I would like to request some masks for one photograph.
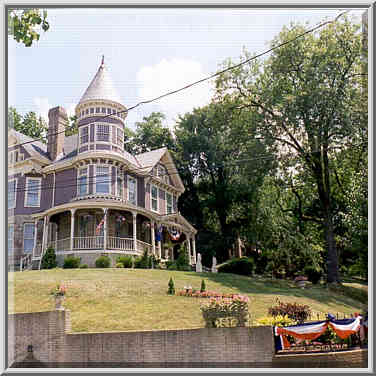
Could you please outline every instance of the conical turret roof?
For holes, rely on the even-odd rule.
[[[99,99],[110,100],[119,103],[121,103],[120,97],[117,92],[113,85],[111,78],[105,65],[104,64],[104,57],[102,57],[102,61],[100,66],[96,74],[90,84],[81,98],[79,104],[86,101],[91,100],[101,100]]]

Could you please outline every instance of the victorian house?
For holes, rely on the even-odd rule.
[[[124,150],[124,129],[127,112],[113,85],[103,59],[99,69],[75,109],[78,125],[78,134],[66,137],[65,128],[68,124],[67,112],[61,106],[49,110],[48,144],[44,144],[11,129],[8,135],[8,266],[13,267],[28,267],[39,268],[42,255],[49,246],[54,247],[60,267],[68,255],[80,256],[82,264],[93,267],[97,258],[103,254],[109,255],[114,265],[117,255],[140,255],[146,250],[163,261],[175,258],[178,246],[185,243],[189,252],[191,264],[195,264],[196,257],[195,240],[196,229],[177,211],[177,202],[184,188],[169,151],[163,148],[133,156]]]

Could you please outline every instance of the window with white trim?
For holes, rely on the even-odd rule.
[[[173,197],[170,193],[166,192],[166,214],[170,214],[173,213]]]
[[[88,143],[89,139],[89,127],[87,126],[85,127],[83,127],[79,128],[80,136],[80,145]]]
[[[26,190],[25,194],[26,196],[25,203],[25,207],[38,207],[40,206],[41,184],[41,178],[26,178]]]
[[[107,108],[107,114],[111,114],[111,108]]]
[[[102,106],[101,111],[102,113],[106,113],[106,108],[103,108]]]
[[[136,179],[132,177],[128,177],[128,201],[134,205],[138,204],[137,203],[137,197],[136,192],[137,186]]]
[[[35,225],[32,223],[25,223],[24,225],[23,238],[23,247],[24,253],[30,253],[33,251],[34,243],[34,235]]]
[[[93,114],[94,112],[94,108],[90,108],[90,114]]]
[[[110,136],[110,129],[109,125],[99,124],[96,127],[96,135],[97,141],[107,141],[108,143]]]
[[[124,131],[119,128],[117,128],[117,145],[122,146],[123,146],[124,142]]]
[[[110,167],[108,166],[96,166],[96,193],[110,193]]]
[[[88,168],[86,167],[84,168],[80,168],[78,174],[78,189],[77,187],[78,196],[83,196],[87,194],[88,192]]]
[[[117,178],[116,176],[117,182],[117,196],[122,198],[123,196],[123,174],[121,170],[119,169],[117,169]]]
[[[152,185],[151,188],[151,210],[158,212],[158,188],[156,186]]]
[[[14,248],[14,224],[9,224],[8,227],[8,255],[9,255],[13,254]]]
[[[96,107],[96,113],[100,113],[100,107]]]
[[[8,181],[8,209],[14,209],[16,206],[16,194],[17,180],[15,179]]]

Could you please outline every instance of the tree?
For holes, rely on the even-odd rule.
[[[16,130],[17,131],[34,139],[41,139],[41,142],[46,143],[47,141],[47,136],[48,126],[45,120],[40,116],[38,117],[34,111],[29,112],[23,116],[19,114],[15,108],[10,107],[8,111],[8,127]]]
[[[175,143],[171,132],[168,127],[163,125],[163,121],[165,120],[165,116],[159,112],[152,112],[149,116],[143,117],[143,122],[135,122],[136,129],[133,140],[132,139],[133,152],[138,153],[143,153],[157,148],[166,147],[172,152],[175,148]]]
[[[65,136],[67,137],[73,135],[78,134],[78,127],[77,116],[75,115],[69,117],[69,124],[67,128],[66,126],[65,132]]]
[[[47,20],[47,11],[38,9],[12,9],[8,11],[8,34],[12,36],[17,42],[21,42],[28,47],[32,45],[33,41],[39,40],[41,29],[45,32],[49,29],[49,24]]]
[[[314,214],[320,218],[325,237],[327,256],[327,282],[340,282],[338,269],[338,257],[334,231],[333,174],[333,161],[339,150],[351,148],[357,137],[356,131],[366,119],[366,113],[361,116],[354,109],[354,104],[358,102],[361,95],[362,75],[362,44],[358,26],[346,19],[328,25],[315,34],[311,33],[293,40],[299,35],[307,31],[307,26],[295,25],[284,29],[272,43],[272,47],[288,41],[295,40],[274,50],[261,69],[254,63],[239,67],[220,76],[216,83],[219,95],[226,95],[234,97],[243,102],[244,111],[258,112],[258,130],[264,138],[272,140],[279,145],[280,155],[287,159],[291,157],[295,159],[294,167],[304,169],[314,181],[320,209]]]

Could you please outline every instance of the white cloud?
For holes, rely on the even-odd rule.
[[[152,66],[145,66],[140,69],[137,74],[137,79],[140,84],[139,95],[141,100],[148,100],[185,86],[193,82],[208,76],[208,73],[204,72],[200,63],[192,60],[174,58],[172,59],[163,59],[158,63]],[[210,81],[207,81],[196,85],[183,91],[166,97],[155,102],[153,107],[158,106],[160,111],[166,115],[167,122],[170,127],[174,125],[174,120],[178,119],[178,114],[183,114],[187,112],[192,111],[194,107],[201,107],[209,103],[212,93]],[[146,107],[151,105],[144,105],[144,110],[146,113]]]
[[[37,115],[40,115],[48,124],[48,112],[51,107],[52,109],[52,105],[49,102],[48,98],[44,97],[37,97],[33,99],[33,102],[36,107],[36,111]]]

